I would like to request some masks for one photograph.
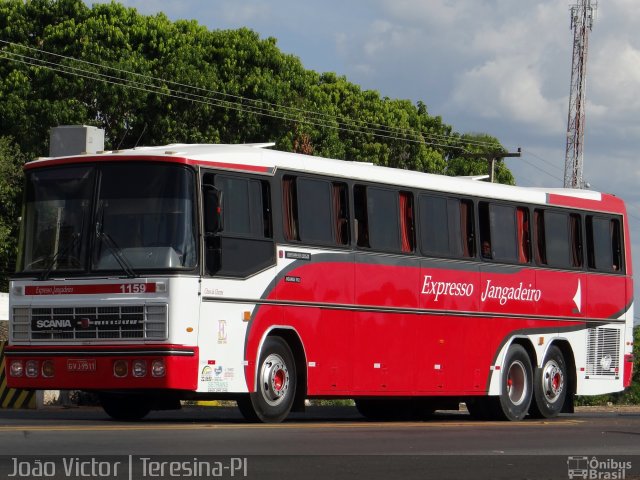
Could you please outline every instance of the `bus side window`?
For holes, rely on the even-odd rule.
[[[620,220],[616,219],[612,219],[610,224],[611,240],[612,249],[613,257],[612,270],[615,271],[624,273],[622,241],[621,228]]]
[[[282,180],[283,208],[283,230],[286,241],[299,241],[310,244],[330,245],[348,245],[350,237],[349,226],[348,189],[346,183],[338,182],[332,182],[323,179],[300,176],[285,175]]]
[[[419,195],[419,208],[420,244],[421,252],[426,255],[434,255],[457,256],[461,256],[461,242],[451,244],[451,239],[460,239],[459,201],[443,197],[427,195]],[[452,235],[451,228],[457,228],[458,235]],[[455,216],[454,222],[450,222],[451,216]],[[457,244],[458,248],[454,249]]]
[[[478,207],[479,226],[480,242],[481,247],[480,252],[482,259],[493,259],[493,252],[491,242],[491,232],[490,223],[489,204],[486,202],[479,202]]]
[[[370,248],[368,229],[367,204],[366,191],[366,187],[362,185],[354,185],[354,212],[356,224],[356,243],[358,247]]]
[[[517,226],[518,259],[519,263],[529,263],[531,259],[531,246],[530,233],[529,210],[523,207],[518,207],[516,210]]]
[[[409,192],[400,192],[399,196],[401,239],[401,244],[402,252],[407,253],[413,253],[415,246],[415,234],[413,209],[413,195]]]
[[[535,260],[538,265],[547,265],[546,247],[545,238],[545,232],[544,211],[540,209],[536,209],[534,212],[534,236],[535,256]]]
[[[291,176],[284,176],[282,180],[282,186],[283,204],[282,208],[284,234],[285,240],[300,240],[298,229],[297,195],[296,177]]]
[[[239,175],[206,173],[203,177],[203,185],[214,185],[222,194],[222,212],[224,229],[206,238],[206,274],[236,277],[245,277],[273,264],[274,260],[271,219],[270,198],[270,184],[266,181]]]
[[[334,231],[332,217],[332,184],[328,181],[312,178],[302,177],[298,177],[296,181],[297,183],[297,196],[298,230],[299,240],[306,243],[315,244],[330,244],[334,243]]]
[[[399,192],[395,190],[370,186],[356,185],[354,189],[354,203],[357,232],[357,246],[365,248],[370,248],[383,251],[413,253],[414,244],[413,195],[409,192]]]
[[[350,241],[349,209],[348,206],[348,189],[347,184],[343,183],[335,182],[332,185],[332,204],[335,229],[335,242],[339,245],[349,245]]]
[[[579,214],[572,214],[557,211],[536,209],[534,216],[536,223],[536,241],[537,245],[536,260],[539,264],[560,268],[582,268],[582,261],[581,218]]]
[[[606,272],[623,272],[624,270],[622,251],[620,223],[619,219],[614,219],[602,217],[586,216],[586,223],[587,247],[587,255],[588,267],[591,269]]]
[[[401,251],[401,242],[399,212],[399,197],[398,192],[390,189],[374,187],[367,187],[366,191],[369,243],[372,249],[397,252]]]
[[[475,225],[474,214],[473,215],[474,209],[473,202],[470,200],[460,200],[459,204],[460,212],[460,229],[462,244],[462,257],[475,257],[476,255]]]
[[[570,224],[571,257],[572,266],[578,268],[582,268],[583,264],[582,230],[582,220],[580,214],[570,214],[569,218]]]
[[[470,201],[422,194],[419,198],[420,247],[422,254],[459,258],[475,256],[475,248],[473,212],[473,205]]]
[[[494,204],[486,202],[480,202],[478,207],[479,213],[480,236],[481,244],[481,254],[484,259],[493,259],[498,261],[513,262],[519,261],[517,222],[517,216],[515,207],[507,205]]]

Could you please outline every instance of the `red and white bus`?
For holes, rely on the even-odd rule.
[[[633,284],[629,232],[624,203],[614,196],[583,190],[523,188],[274,151],[262,145],[177,145],[43,159],[28,163],[17,269],[10,288],[10,345],[6,350],[6,374],[10,386],[31,389],[76,389],[97,392],[108,415],[120,419],[139,419],[153,409],[177,407],[182,399],[236,399],[245,418],[276,423],[314,398],[352,398],[365,417],[417,417],[465,402],[474,416],[520,420],[528,415],[547,418],[572,409],[574,396],[621,391],[630,384],[632,372]]]

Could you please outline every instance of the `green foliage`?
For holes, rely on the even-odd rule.
[[[634,338],[633,342],[635,347],[633,374],[631,386],[620,392],[606,395],[590,396],[576,396],[576,405],[590,406],[595,405],[606,405],[610,403],[616,405],[632,404],[636,405],[640,404],[640,356],[637,351],[638,346],[640,346],[640,326],[634,327]]]
[[[20,199],[23,179],[22,168],[24,157],[15,143],[8,137],[0,137],[0,291],[8,291],[7,275],[13,271],[15,266],[16,248],[19,224],[18,220]]]
[[[374,91],[365,91],[345,78],[331,73],[320,74],[305,69],[298,58],[281,53],[274,38],[261,39],[252,30],[210,31],[193,20],[172,22],[164,15],[144,16],[115,2],[88,7],[80,0],[0,0],[0,38],[26,47],[1,45],[3,51],[60,64],[56,70],[74,68],[76,75],[8,60],[0,61],[0,131],[13,136],[28,156],[47,155],[48,129],[61,124],[89,124],[105,128],[107,148],[132,147],[143,133],[142,144],[160,144],[174,142],[235,142],[276,141],[278,149],[291,150],[298,144],[317,155],[372,162],[393,167],[452,174],[486,173],[486,164],[461,159],[457,141],[466,137],[457,134],[438,117],[429,116],[425,103],[384,98]],[[512,179],[502,165],[497,179],[509,183]],[[90,77],[98,73],[110,75],[102,81]],[[89,63],[75,63],[71,56]],[[501,148],[495,137],[489,141]],[[319,112],[310,116],[305,111]]]

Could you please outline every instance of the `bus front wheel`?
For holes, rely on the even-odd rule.
[[[291,349],[281,337],[267,337],[263,347],[258,365],[256,391],[240,398],[237,401],[240,411],[247,420],[268,423],[277,423],[283,421],[288,415],[293,405],[296,389],[296,367]]]
[[[565,359],[560,349],[553,344],[548,350],[541,368],[537,369],[534,380],[534,400],[531,406],[530,412],[533,417],[540,418],[552,418],[558,415],[561,411],[563,407],[567,393],[567,371]]]

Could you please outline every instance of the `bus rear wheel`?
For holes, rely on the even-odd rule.
[[[236,401],[243,416],[250,421],[258,421],[266,423],[277,423],[283,421],[289,414],[293,405],[296,389],[296,367],[291,349],[281,337],[267,337],[261,353],[258,365],[256,391],[240,398]]]
[[[567,371],[565,359],[560,349],[553,344],[548,350],[541,368],[537,369],[534,380],[534,400],[531,405],[530,412],[533,417],[540,418],[552,418],[558,415],[562,410],[567,394]]]
[[[135,421],[140,420],[146,416],[152,409],[152,403],[151,399],[142,395],[128,394],[118,394],[104,393],[99,395],[100,402],[104,410],[109,416],[115,420],[126,421]]]
[[[522,420],[528,412],[530,407],[533,395],[532,365],[529,357],[525,349],[521,345],[513,344],[508,350],[503,367],[502,386],[502,392],[498,399],[498,403],[499,409],[495,412],[498,418],[507,420],[516,421]]]

